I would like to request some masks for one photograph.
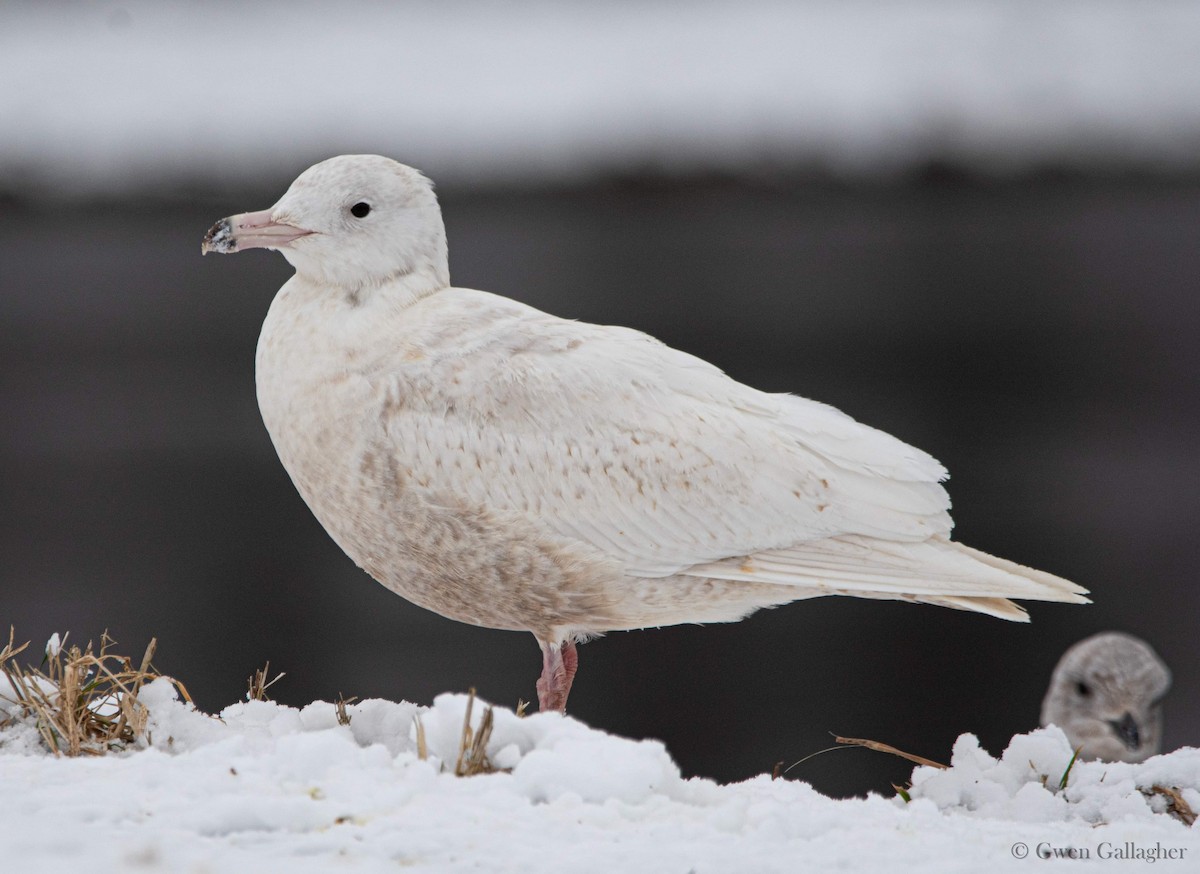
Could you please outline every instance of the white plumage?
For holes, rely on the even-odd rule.
[[[951,542],[944,468],[927,454],[812,400],[762,392],[736,382],[711,365],[631,329],[567,321],[487,292],[449,287],[444,229],[431,185],[417,171],[378,156],[342,156],[309,168],[271,210],[231,217],[210,230],[204,250],[231,251],[258,246],[278,248],[298,270],[272,303],[258,346],[259,406],[282,461],[317,518],[355,561],[392,590],[452,618],[491,627],[530,630],[546,654],[539,690],[543,707],[563,708],[575,664],[574,642],[592,633],[676,623],[736,620],[759,607],[828,594],[921,601],[1022,620],[1024,613],[1008,597],[1086,603],[1079,586]]]

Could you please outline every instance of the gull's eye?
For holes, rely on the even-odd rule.
[[[1076,683],[1076,691],[1080,697],[1089,697],[1092,691],[1090,686],[1084,682],[1080,681]]]
[[[350,210],[352,215],[357,218],[364,218],[371,212],[371,206],[365,202],[358,202],[353,205]]]

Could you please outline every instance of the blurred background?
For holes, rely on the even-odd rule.
[[[1200,517],[1200,296],[1200,4],[975,0],[955,2],[420,2],[407,4],[7,2],[0,8],[0,625],[39,645],[55,630],[81,643],[107,630],[133,655],[158,636],[157,667],[182,679],[200,706],[213,712],[243,696],[247,676],[266,661],[288,675],[271,689],[286,704],[348,696],[417,700],[469,688],[506,707],[532,698],[541,657],[531,636],[462,626],[411,606],[362,574],[323,532],[292,487],[257,416],[253,347],[270,298],[291,269],[274,253],[200,259],[200,237],[218,217],[270,205],[305,166],[339,152],[379,152],[422,168],[440,187],[455,283],[502,293],[563,316],[636,327],[719,365],[740,381],[820,399],[931,452],[950,468],[958,540],[1063,575],[1093,589],[1092,607],[1030,604],[1030,626],[930,607],[832,598],[762,612],[740,624],[616,633],[583,647],[572,714],[610,732],[663,739],[686,774],[741,780],[831,745],[830,732],[876,739],[944,762],[958,733],[975,731],[993,753],[1036,722],[1048,675],[1065,647],[1096,630],[1123,629],[1147,638],[1176,673],[1166,708],[1166,747],[1200,742],[1196,520]],[[815,757],[788,773],[834,795],[890,790],[912,767],[882,754],[857,749]]]

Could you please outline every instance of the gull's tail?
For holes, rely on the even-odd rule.
[[[1009,598],[1087,604],[1086,589],[1059,577],[992,556],[940,536],[919,542],[898,542],[854,535],[832,538],[691,567],[681,573],[693,576],[778,585],[796,589],[795,599],[826,595],[905,600],[979,612],[1014,621],[1029,621],[1026,612]]]

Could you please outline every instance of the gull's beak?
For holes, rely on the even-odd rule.
[[[1110,720],[1109,724],[1113,731],[1127,748],[1131,750],[1137,750],[1140,745],[1140,739],[1139,726],[1130,713],[1126,712],[1120,720]]]
[[[202,242],[202,254],[213,252],[224,254],[255,248],[278,249],[314,232],[272,219],[272,209],[236,215],[220,220],[207,232]]]

